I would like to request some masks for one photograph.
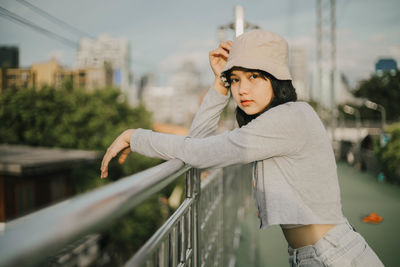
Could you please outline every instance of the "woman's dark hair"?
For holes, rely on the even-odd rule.
[[[238,123],[239,127],[241,127],[245,125],[263,113],[272,108],[281,104],[293,101],[297,101],[297,96],[296,91],[292,84],[292,80],[278,80],[272,75],[264,71],[260,70],[256,70],[238,67],[235,67],[230,70],[224,74],[227,80],[227,83],[231,84],[230,76],[233,70],[239,70],[249,72],[254,72],[258,73],[261,77],[265,79],[269,79],[271,83],[274,95],[273,99],[267,107],[259,113],[251,115],[248,115],[242,110],[238,107],[236,109],[236,119]]]

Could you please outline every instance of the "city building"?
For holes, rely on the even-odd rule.
[[[182,64],[170,77],[167,82],[168,85],[175,89],[175,93],[172,100],[172,103],[174,111],[171,117],[174,124],[185,126],[190,126],[192,119],[198,108],[199,104],[199,98],[204,88],[201,84],[200,79],[200,73],[197,67],[193,61],[187,60],[182,63]]]
[[[34,87],[36,83],[35,75],[30,68],[21,69],[19,68],[2,68],[4,69],[0,69],[0,93],[4,90],[11,87],[15,86],[16,87]]]
[[[139,82],[139,86],[137,92],[137,97],[141,102],[143,99],[143,94],[146,88],[152,87],[157,85],[157,81],[156,76],[154,73],[146,73],[142,75]]]
[[[55,83],[56,73],[64,71],[64,69],[55,59],[51,59],[51,60],[44,62],[33,63],[31,69],[35,76],[35,88],[39,88],[45,85],[55,85]]]
[[[389,72],[393,75],[396,73],[397,69],[397,62],[395,59],[389,58],[381,58],[383,59],[379,59],[375,65],[375,71],[378,76],[382,75],[385,72]]]
[[[12,46],[0,46],[0,68],[19,68],[19,51],[18,47]]]
[[[31,68],[4,68],[0,70],[0,92],[6,89],[14,86],[19,87],[30,87],[39,88],[46,85],[53,86],[57,88],[61,86],[65,80],[70,79],[74,88],[84,88],[91,90],[98,88],[101,88],[112,85],[113,74],[111,69],[107,64],[102,67],[98,67],[75,69],[68,69],[60,65],[54,58],[48,61],[32,64]]]
[[[127,39],[116,39],[107,34],[102,34],[95,40],[87,38],[81,39],[76,59],[76,69],[101,68],[108,64],[112,71],[112,85],[117,86],[124,92],[129,93],[130,85],[130,71],[129,67],[130,63],[129,44]]]
[[[147,86],[143,92],[142,96],[142,100],[145,105],[146,109],[152,112],[152,119],[154,122],[167,123],[173,124],[173,120],[172,118],[174,111],[173,105],[175,93],[175,88],[168,86]]]
[[[90,90],[107,87],[112,85],[112,70],[106,67],[90,68],[79,69],[71,70],[61,70],[55,73],[55,78],[54,85],[57,87],[61,86],[61,85],[66,79],[70,79],[72,83],[74,88],[85,88],[88,90]]]
[[[155,86],[152,81],[154,81],[154,76],[148,74],[144,79],[142,89],[140,90],[143,101],[147,109],[153,113],[153,121],[160,123],[168,123],[185,127],[189,127],[196,112],[199,106],[199,99],[202,93],[206,89],[200,83],[200,73],[193,62],[187,61],[182,64],[182,65],[176,72],[172,74],[168,81],[166,86]]]

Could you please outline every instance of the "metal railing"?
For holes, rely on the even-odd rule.
[[[173,214],[133,256],[124,266],[235,266],[235,252],[239,245],[240,227],[246,209],[251,201],[250,165],[235,166],[219,169],[201,171],[190,167],[178,160],[171,160],[159,165],[95,190],[65,201],[17,220],[6,226],[6,230],[0,237],[0,266],[36,266],[76,240],[102,229],[105,225],[127,213],[150,196],[163,188],[183,174],[186,174],[185,200]]]

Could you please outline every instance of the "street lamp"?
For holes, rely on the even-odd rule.
[[[365,106],[370,109],[378,111],[381,113],[381,125],[382,129],[381,130],[380,141],[380,145],[381,147],[385,146],[388,141],[388,137],[389,138],[385,133],[386,119],[386,113],[385,108],[381,105],[373,102],[369,100],[366,100],[364,103]]]
[[[373,102],[369,100],[366,100],[364,103],[365,106],[370,109],[378,111],[381,113],[381,122],[382,132],[383,134],[386,124],[386,113],[385,108],[381,105]]]
[[[361,140],[360,128],[361,124],[360,114],[359,110],[352,107],[348,105],[346,105],[343,107],[343,111],[348,114],[351,115],[355,116],[357,132],[356,140],[356,144],[357,152],[359,149],[359,144]]]
[[[355,117],[356,123],[356,127],[359,133],[361,123],[360,114],[359,110],[352,107],[348,105],[345,105],[343,109],[345,113],[346,113],[350,115],[354,115]]]

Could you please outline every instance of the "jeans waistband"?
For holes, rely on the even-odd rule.
[[[288,246],[288,252],[290,256],[293,256],[295,263],[297,258],[305,258],[310,257],[311,254],[314,254],[318,256],[322,254],[327,249],[332,246],[337,247],[340,241],[342,244],[350,241],[355,236],[351,235],[345,235],[351,231],[355,231],[354,227],[346,220],[346,222],[337,225],[331,229],[319,240],[318,240],[316,244],[302,247],[297,249],[294,249]]]
[[[331,246],[338,247],[340,243],[345,244],[349,242],[353,239],[354,239],[354,235],[348,234],[347,233],[351,232],[355,232],[355,230],[353,226],[347,221],[345,223],[337,225],[329,231],[314,245],[317,255],[323,254],[322,253]]]

